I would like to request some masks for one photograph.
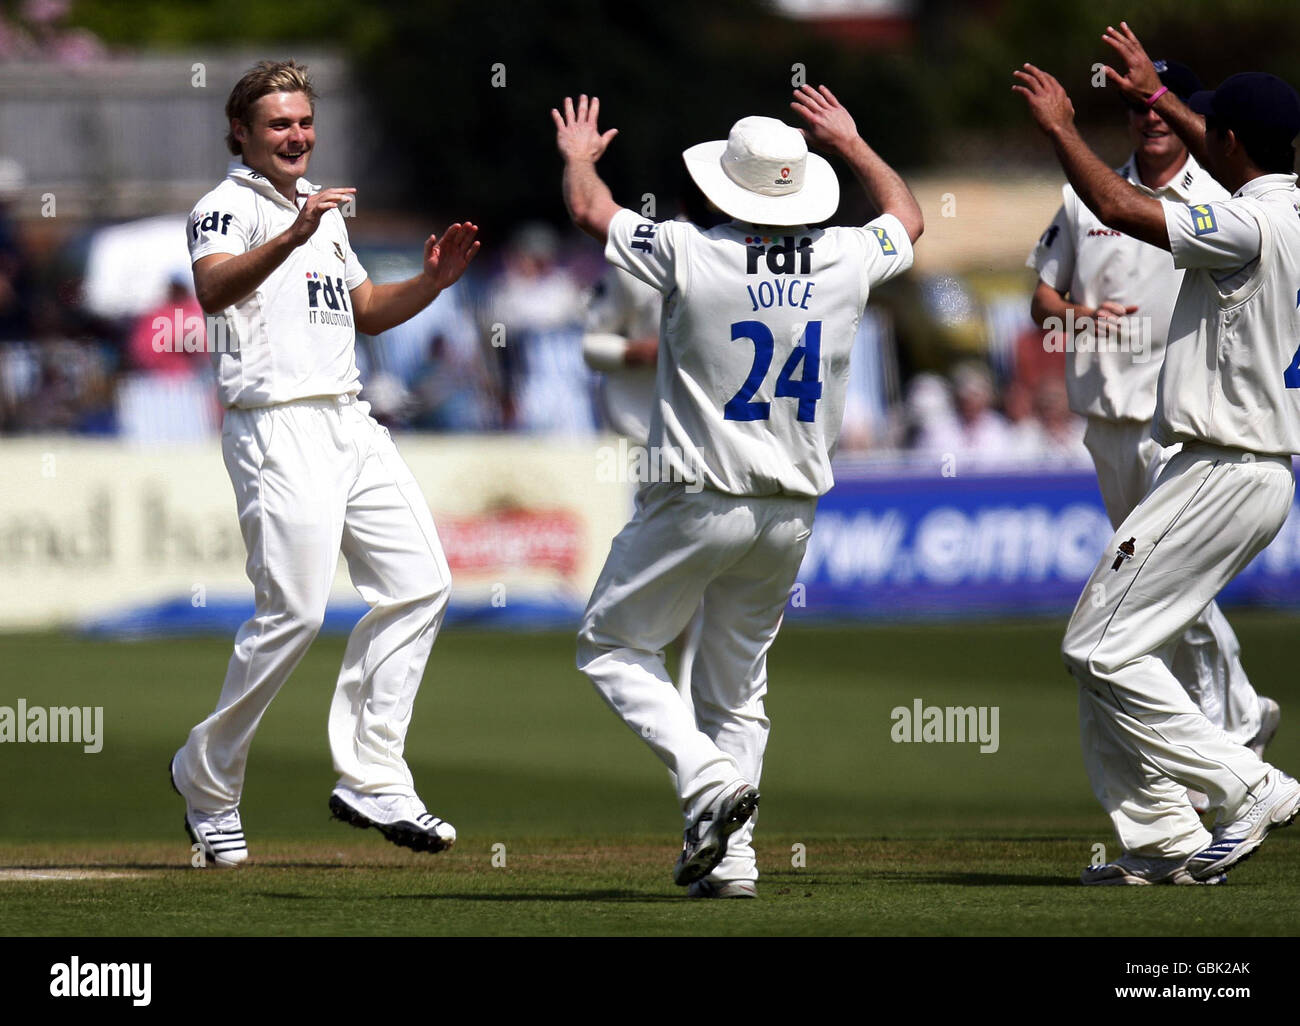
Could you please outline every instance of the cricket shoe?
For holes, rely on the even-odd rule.
[[[688,886],[705,877],[719,865],[726,854],[729,837],[754,815],[760,799],[759,791],[750,784],[741,781],[723,789],[721,794],[684,833],[683,849],[673,871],[674,882],[680,886]]]
[[[1216,826],[1212,832],[1212,843],[1188,861],[1188,870],[1199,880],[1228,871],[1249,858],[1261,845],[1271,830],[1289,825],[1300,813],[1300,783],[1278,769],[1272,769],[1259,787],[1259,795],[1244,813],[1235,820]]]
[[[1259,700],[1261,715],[1261,725],[1257,733],[1246,745],[1262,760],[1264,751],[1276,735],[1280,722],[1280,705],[1276,700],[1260,695]]]
[[[329,808],[334,817],[361,829],[375,827],[389,842],[419,852],[440,852],[452,847],[456,840],[456,829],[449,823],[429,813],[418,797],[395,794],[366,795],[341,786],[335,788],[329,800]]]
[[[193,844],[199,845],[202,855],[201,866],[231,869],[240,867],[247,859],[248,853],[240,815],[237,809],[226,812],[212,814],[202,813],[191,809],[186,798],[186,811],[184,819],[184,827]],[[169,780],[176,793],[184,797],[174,781],[174,758],[169,764]]]
[[[1226,879],[1222,873],[1206,879],[1196,879],[1188,870],[1189,858],[1158,858],[1137,856],[1129,853],[1125,853],[1113,862],[1098,866],[1086,866],[1081,877],[1081,884],[1100,886],[1136,886],[1166,884],[1178,885],[1219,884]]]
[[[691,884],[687,893],[689,898],[714,899],[752,899],[757,898],[756,882],[748,880],[739,880],[720,882],[714,882],[706,877]]]

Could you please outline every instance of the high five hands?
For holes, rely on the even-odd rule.
[[[581,94],[576,109],[571,97],[565,97],[563,115],[556,109],[550,110],[557,129],[557,147],[566,162],[576,160],[594,163],[599,160],[612,140],[618,133],[618,129],[610,129],[601,134],[597,126],[600,103],[598,97]]]

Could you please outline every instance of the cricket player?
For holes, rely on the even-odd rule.
[[[1177,446],[1162,447],[1151,436],[1157,381],[1164,355],[1170,316],[1184,275],[1167,251],[1102,224],[1067,183],[1063,188],[1063,204],[1026,261],[1041,277],[1031,303],[1036,323],[1067,335],[1066,387],[1071,410],[1088,421],[1084,442],[1093,458],[1103,502],[1116,529],[1148,491]],[[1238,742],[1252,746],[1260,755],[1276,732],[1281,714],[1277,702],[1257,695],[1241,663],[1239,641],[1217,604],[1213,601],[1180,638],[1170,668],[1206,716]],[[1116,173],[1144,193],[1186,205],[1225,200],[1229,194],[1203,169],[1151,104],[1126,101],[1128,131],[1135,150]],[[1155,62],[1161,84],[1184,102],[1201,87],[1191,68],[1175,62]],[[1207,810],[1208,797],[1193,791],[1192,802],[1199,813]],[[1082,745],[1089,748],[1096,740],[1085,735]],[[1061,329],[1072,322],[1075,332]]]
[[[673,480],[642,485],[632,520],[615,539],[584,616],[578,639],[578,663],[607,703],[673,772],[685,825],[684,844],[672,877],[694,897],[755,897],[757,874],[751,830],[769,724],[764,712],[767,660],[810,535],[818,498],[833,484],[830,463],[841,425],[851,346],[871,288],[908,269],[923,224],[920,209],[904,182],[859,136],[853,119],[828,88],[796,90],[792,107],[805,123],[807,139],[845,159],[881,215],[863,228],[809,228],[831,217],[838,205],[839,185],[827,160],[808,152],[804,134],[772,118],[747,117],[734,124],[727,139],[699,144],[682,155],[702,194],[734,220],[707,231],[689,222],[648,220],[616,204],[594,167],[617,131],[598,131],[598,100],[583,96],[552,113],[564,162],[563,195],[575,224],[605,244],[606,259],[652,285],[664,296],[650,446],[671,470]],[[693,675],[694,719],[672,686],[662,652],[703,602],[703,628]]]
[[[1300,133],[1300,96],[1284,81],[1262,73],[1233,75],[1212,92],[1195,93],[1186,105],[1164,86],[1136,36],[1123,24],[1103,36],[1126,66],[1105,72],[1128,100],[1152,106],[1231,196],[1225,200],[1190,204],[1147,194],[1106,167],[1077,134],[1070,99],[1055,78],[1028,63],[1014,73],[1032,116],[1051,141],[1075,193],[1103,224],[1171,252],[1174,266],[1187,270],[1172,313],[1154,413],[1153,436],[1161,445],[1182,444],[1152,488],[1121,524],[1079,599],[1062,644],[1066,665],[1079,684],[1082,733],[1096,740],[1083,754],[1094,791],[1109,814],[1124,852],[1112,862],[1083,870],[1085,884],[1215,883],[1261,845],[1271,830],[1291,823],[1300,809],[1300,784],[1210,722],[1170,670],[1172,649],[1222,588],[1273,539],[1291,510],[1294,488],[1291,458],[1300,448],[1300,319],[1295,300],[1300,273],[1300,195],[1295,186],[1293,139]],[[1220,812],[1209,834],[1188,801],[1187,788],[1203,791]]]
[[[448,601],[450,575],[426,501],[385,429],[370,417],[361,390],[354,350],[356,329],[375,335],[413,316],[459,278],[479,248],[474,224],[455,224],[425,243],[422,273],[403,282],[374,286],[352,251],[340,206],[357,192],[353,187],[320,189],[305,178],[316,140],[313,90],[304,67],[292,61],[260,63],[238,80],[226,104],[232,160],[226,178],[193,207],[188,236],[198,300],[228,341],[214,356],[224,406],[223,453],[234,490],[257,610],[239,631],[215,712],[195,727],[171,763],[172,783],[186,801],[185,827],[211,866],[236,867],[248,858],[239,808],[250,744],[261,717],[320,629],[341,549],[354,584],[370,607],[350,635],[329,714],[328,734],[338,781],[328,804],[336,817],[360,827],[376,826],[391,842],[418,850],[442,851],[456,840],[453,826],[426,812],[402,753],[415,697]]]

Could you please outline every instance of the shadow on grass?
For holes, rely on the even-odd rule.
[[[356,902],[422,901],[517,902],[576,902],[581,901],[637,903],[680,903],[686,894],[676,895],[648,894],[622,890],[601,890],[597,891],[552,892],[543,893],[533,892],[468,893],[436,892],[425,894],[394,894],[363,896],[348,896],[342,899],[337,896],[295,893],[255,892],[250,896],[268,899],[310,901],[322,900]]]

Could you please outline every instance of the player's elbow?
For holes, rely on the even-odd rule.
[[[901,224],[913,245],[920,238],[924,231],[924,219],[920,207],[914,201],[908,204],[904,204],[892,209],[887,209],[886,212],[892,214]]]
[[[917,242],[924,232],[924,219],[919,209],[915,212],[915,216],[912,220],[903,222],[905,229],[909,236],[910,241],[914,244]]]
[[[219,313],[226,308],[229,304],[224,301],[220,294],[207,283],[196,280],[195,297],[204,314],[211,316]]]
[[[1040,282],[1031,298],[1030,313],[1035,324],[1042,328],[1046,327],[1046,321],[1050,318],[1060,316],[1057,308],[1063,299],[1057,292],[1044,282]]]

